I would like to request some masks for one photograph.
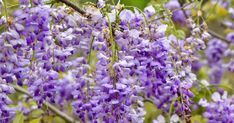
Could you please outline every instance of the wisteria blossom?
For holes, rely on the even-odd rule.
[[[177,0],[162,1],[162,4],[150,4],[142,9],[132,6],[125,5],[123,1],[115,1],[99,0],[95,3],[84,3],[82,7],[73,1],[65,0],[50,1],[46,0],[19,0],[16,7],[12,12],[8,11],[8,1],[0,0],[0,37],[0,123],[18,122],[18,119],[27,122],[34,118],[40,122],[50,122],[46,117],[60,117],[51,122],[70,122],[93,123],[142,123],[146,122],[161,123],[174,123],[181,122],[190,123],[196,121],[198,116],[210,123],[234,123],[234,101],[232,87],[226,86],[226,83],[230,84],[234,79],[230,79],[234,71],[234,38],[233,21],[227,20],[219,24],[226,28],[224,35],[214,32],[208,23],[209,18],[203,10],[202,6],[207,4],[203,1],[193,0],[188,3]],[[233,17],[234,13],[230,1],[212,1],[208,5],[220,6],[223,11],[228,9],[227,16]],[[36,112],[37,116],[32,116]]]

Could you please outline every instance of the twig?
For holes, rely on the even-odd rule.
[[[230,43],[232,42],[226,39],[226,38],[219,34],[210,29],[208,29],[208,33],[212,36],[219,39],[224,41],[228,43]]]
[[[88,16],[86,12],[77,6],[73,3],[67,0],[57,0],[59,1],[74,9],[76,11],[80,13],[80,14],[84,16]]]
[[[212,30],[208,28],[208,33],[212,36],[219,39],[224,41],[228,43],[232,42],[226,39],[226,38]],[[188,17],[184,11],[183,9],[183,12],[186,17],[187,19]]]
[[[80,123],[77,121],[76,120],[65,113],[61,111],[51,104],[45,101],[44,100],[43,105],[47,107],[53,112],[59,116],[66,121],[70,123]],[[32,98],[32,96],[28,91],[21,87],[13,84],[7,84],[10,86],[14,88],[15,90],[28,96],[31,98]]]

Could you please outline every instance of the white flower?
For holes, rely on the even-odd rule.
[[[160,123],[165,123],[165,118],[161,115],[160,114],[157,118],[157,119],[159,122]]]
[[[13,30],[14,29],[9,29],[9,33],[8,31],[7,33],[16,39],[19,39],[20,37],[20,36],[17,31]]]
[[[73,82],[74,84],[75,80],[71,71],[67,71],[69,72],[66,74],[64,78],[66,78],[69,82]]]
[[[153,123],[165,123],[165,118],[161,115],[159,115],[156,120],[153,120]]]
[[[18,31],[20,31],[24,30],[24,26],[18,23],[15,23],[15,26]]]
[[[206,87],[210,85],[206,80],[201,80],[201,83]]]
[[[175,123],[179,121],[179,119],[178,115],[174,114],[173,114],[170,120],[170,123]]]
[[[168,26],[163,24],[164,25],[160,25],[157,29],[156,31],[159,33],[165,33],[167,29]]]
[[[98,0],[97,6],[99,7],[97,8],[101,8],[105,7],[105,1],[103,0]]]
[[[129,32],[131,37],[135,38],[139,37],[140,33],[138,30],[134,29],[131,29],[133,30],[129,30],[131,31]]]
[[[119,14],[120,19],[126,21],[130,21],[133,17],[134,19],[134,15],[132,11],[128,10],[123,10],[122,12],[121,10],[120,16]]]
[[[5,16],[2,16],[0,19],[0,21],[2,21],[0,24],[0,25],[4,23],[6,23],[6,21],[7,21]],[[0,8],[1,10],[1,6]],[[0,13],[1,15],[1,11]]]
[[[109,19],[110,17],[110,22],[115,22],[116,18],[116,11],[114,10],[112,10],[111,13],[108,13]]]
[[[202,100],[201,98],[198,104],[202,106],[203,107],[207,107],[209,104],[206,99],[202,98]]]
[[[91,15],[91,19],[92,21],[96,21],[102,18],[103,16],[100,10],[96,8],[92,7],[86,7],[86,11],[88,15],[89,13]]]
[[[155,12],[155,10],[153,6],[152,5],[147,7],[144,9],[145,12],[151,14],[149,15],[153,15]]]
[[[216,92],[212,94],[212,97],[213,101],[218,102],[216,101],[221,101],[221,95],[217,92]]]
[[[234,9],[233,8],[229,8],[228,11],[230,13],[234,13]]]
[[[223,100],[227,99],[227,95],[228,95],[227,91],[224,91],[223,96],[222,94],[222,99],[225,99]]]

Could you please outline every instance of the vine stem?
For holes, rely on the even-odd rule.
[[[6,19],[7,21],[8,17],[7,6],[7,4],[5,0],[3,0],[4,8]]]
[[[59,1],[74,9],[74,10],[78,12],[82,15],[87,17],[88,16],[86,12],[77,6],[73,3],[67,0],[57,0]]]
[[[66,121],[70,123],[80,123],[73,118],[60,110],[51,104],[45,101],[44,100],[43,104],[45,107],[49,107],[47,108],[52,111],[52,112],[56,114],[60,117]],[[12,87],[16,90],[16,91],[24,94],[30,97],[31,99],[32,97],[32,96],[28,91],[21,87],[17,85],[12,84],[7,84]]]
[[[113,34],[113,30],[110,19],[109,15],[107,13],[108,24],[110,32],[109,35],[110,33],[110,40],[112,52],[111,68],[111,70],[114,78],[114,82],[113,85],[115,89],[116,87],[116,76],[115,71],[113,67],[113,66],[117,59],[115,58],[117,58],[116,53],[117,53],[116,48],[117,45],[116,44]]]
[[[208,29],[208,33],[212,36],[219,39],[224,41],[228,43],[231,43],[231,41],[230,41],[221,35],[210,29]]]

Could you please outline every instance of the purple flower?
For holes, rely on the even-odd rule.
[[[230,32],[232,33],[227,34],[226,38],[233,43],[234,43],[234,32]]]
[[[234,98],[233,96],[229,98],[227,96],[227,92],[225,91],[221,96],[221,94],[217,92],[213,93],[212,97],[213,101],[211,102],[207,102],[206,100],[201,102],[200,100],[200,103],[201,105],[206,108],[206,112],[202,115],[208,119],[208,123],[219,122],[228,122],[233,123],[234,115]]]
[[[165,6],[165,8],[172,10],[174,10],[180,8],[180,2],[179,4],[178,0],[170,0]]]
[[[179,39],[172,35],[168,36],[169,25],[161,21],[151,17],[160,15],[152,6],[146,7],[143,14],[136,10],[132,11],[125,9],[118,10],[115,6],[111,6],[111,12],[103,15],[100,9],[87,8],[87,12],[91,14],[90,18],[88,19],[74,12],[68,13],[67,8],[63,6],[56,8],[43,4],[43,0],[33,0],[31,6],[24,6],[13,14],[13,22],[6,31],[0,34],[0,78],[5,86],[0,86],[0,117],[6,118],[12,114],[12,110],[8,106],[11,102],[7,95],[14,92],[13,89],[5,85],[15,82],[21,86],[26,86],[33,99],[37,102],[39,109],[45,101],[51,103],[58,105],[61,109],[65,110],[66,105],[71,104],[73,112],[81,122],[124,122],[144,122],[145,111],[143,100],[147,99],[151,100],[156,107],[164,112],[170,112],[171,105],[174,104],[173,114],[171,121],[176,123],[180,117],[185,118],[191,114],[191,98],[195,97],[191,91],[191,87],[196,80],[196,76],[192,71],[192,67],[194,62],[199,56],[197,51],[205,48],[205,44],[199,36],[201,30],[191,20],[192,35],[184,39]],[[219,65],[225,53],[226,44],[218,41],[215,43],[210,42],[206,55],[213,65]],[[180,10],[172,14],[182,16],[178,18],[174,16],[174,20],[182,23],[184,17],[183,12]],[[19,105],[19,110],[27,114],[32,110]],[[98,8],[104,8],[105,2],[101,0],[98,3]],[[21,5],[29,5],[28,1],[21,1]],[[150,21],[144,20],[144,13],[147,17]],[[180,7],[178,1],[172,1],[177,2],[175,7]],[[218,80],[220,76],[215,76],[214,80]],[[168,3],[169,8],[174,9],[173,5],[169,5]],[[162,116],[157,119],[163,121]],[[214,71],[214,75],[220,72]],[[11,121],[8,118],[6,122]],[[106,17],[109,16],[110,20]]]
[[[0,83],[0,116],[1,122],[6,122],[4,123],[11,122],[13,120],[15,113],[15,109],[13,108],[8,107],[8,105],[12,103],[12,101],[7,95],[7,94],[11,94],[15,93],[15,92],[14,88],[9,86],[6,84]]]
[[[224,57],[224,53],[227,47],[227,44],[224,42],[217,39],[214,39],[210,40],[208,44],[208,48],[206,50],[206,55],[210,66],[219,62],[222,62],[222,58]]]
[[[172,18],[174,22],[180,23],[181,24],[185,24],[186,17],[185,16],[183,11],[182,10],[178,10],[174,12],[173,13]]]
[[[29,4],[29,0],[19,0],[20,4],[23,5],[28,5]]]
[[[100,8],[104,8],[105,6],[105,1],[103,0],[98,0],[97,7]]]
[[[229,63],[228,64],[228,69],[230,72],[234,72],[234,59],[231,59]]]
[[[154,15],[156,11],[155,10],[153,6],[149,6],[145,8],[144,11],[144,12],[147,16],[149,18],[153,16],[153,13]]]

